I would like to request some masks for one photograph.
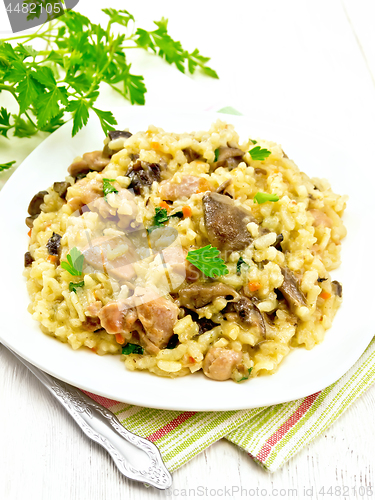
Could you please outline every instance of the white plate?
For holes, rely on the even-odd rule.
[[[182,132],[208,128],[218,117],[234,124],[241,137],[260,137],[278,142],[303,171],[314,177],[328,177],[336,192],[350,195],[345,221],[349,234],[344,241],[342,255],[343,264],[333,275],[343,284],[344,301],[323,343],[308,351],[302,348],[294,350],[282,363],[276,375],[255,378],[239,385],[231,381],[217,382],[208,379],[200,373],[177,379],[160,378],[145,372],[128,372],[117,356],[97,356],[87,349],[73,351],[69,346],[43,334],[26,309],[29,302],[25,280],[22,275],[24,254],[27,249],[28,240],[25,222],[28,204],[33,194],[65,178],[67,167],[75,157],[84,152],[102,148],[103,135],[97,120],[93,119],[76,137],[71,138],[71,124],[66,124],[45,140],[22,164],[7,183],[0,194],[0,232],[1,238],[0,259],[2,276],[0,293],[1,315],[0,340],[29,361],[45,371],[71,384],[108,398],[143,406],[179,410],[219,410],[242,409],[274,404],[299,398],[317,392],[335,381],[349,369],[364,351],[374,334],[371,318],[374,271],[372,254],[374,250],[372,192],[375,181],[374,173],[361,164],[353,164],[345,153],[345,145],[338,152],[331,144],[300,129],[289,128],[285,123],[279,126],[243,117],[207,113],[193,114],[140,107],[125,107],[114,110],[120,128],[128,127],[133,132],[146,129],[150,123],[169,131]]]

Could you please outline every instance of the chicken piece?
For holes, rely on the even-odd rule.
[[[139,258],[131,241],[125,236],[118,236],[114,237],[108,236],[104,236],[92,240],[88,246],[82,250],[85,260],[89,265],[102,272],[107,273],[117,279],[130,280],[135,276],[135,272],[131,263],[137,261]],[[116,251],[122,254],[116,257]]]
[[[86,316],[93,317],[98,317],[98,315],[102,307],[102,302],[100,301],[96,301],[92,303],[87,307],[85,312]]]
[[[329,228],[332,228],[332,222],[331,218],[322,211],[318,209],[309,209],[310,213],[313,215],[314,219],[313,226],[316,227],[320,225],[322,225]]]
[[[137,304],[136,307],[138,318],[142,324],[144,331],[138,331],[141,342],[149,353],[154,354],[167,346],[168,342],[174,333],[173,329],[178,317],[179,309],[175,303],[163,297],[153,298],[153,300],[147,300],[153,296],[147,293],[142,299],[142,302]]]
[[[306,299],[303,293],[300,289],[299,283],[297,278],[293,272],[290,269],[281,267],[281,272],[284,276],[284,280],[282,284],[278,289],[281,291],[289,306],[296,306],[294,307],[303,306],[307,306]]]
[[[103,183],[101,179],[91,179],[83,178],[75,183],[69,191],[67,195],[67,199],[68,203],[74,211],[80,209],[82,206],[87,205],[93,202],[97,199],[103,196]],[[73,195],[71,194],[73,191]]]
[[[209,378],[220,381],[228,380],[230,378],[234,368],[240,364],[242,360],[242,353],[229,349],[211,347],[208,351],[203,362],[203,373]]]
[[[207,179],[189,175],[187,175],[182,178],[180,183],[175,182],[171,181],[165,181],[161,182],[159,190],[160,196],[165,200],[175,201],[176,200],[184,197],[189,198],[194,194],[198,192],[210,191],[213,189]]]
[[[186,258],[188,251],[180,247],[168,247],[162,251],[163,257],[164,262],[170,265],[173,273],[174,272],[181,275],[182,279],[186,279],[187,282],[191,283],[198,280],[201,275],[201,271],[188,261],[187,262]]]
[[[220,282],[212,283],[204,283],[200,282],[198,283],[194,283],[187,287],[180,290],[179,293],[179,301],[180,305],[188,308],[194,311],[209,304],[215,299],[219,297],[230,297],[230,301],[239,297],[238,293],[231,287]]]
[[[128,299],[122,301],[120,300],[108,303],[99,311],[98,315],[102,327],[110,334],[116,334],[121,333],[128,342],[131,338],[131,332],[137,329],[136,324],[137,319],[138,319],[136,311],[132,306],[132,302]]]
[[[237,251],[243,250],[252,242],[252,238],[247,228],[247,224],[254,220],[250,212],[239,206],[235,205],[234,201],[227,196],[216,193],[206,193],[203,198],[203,211],[205,224],[209,241],[211,245],[216,247],[220,250]]]
[[[91,171],[96,171],[100,172],[107,166],[111,159],[102,157],[102,151],[94,151],[83,154],[82,159],[75,161],[68,167],[68,171],[71,176],[75,177],[86,174]]]

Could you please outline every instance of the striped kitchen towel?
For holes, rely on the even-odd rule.
[[[301,449],[326,429],[367,389],[375,382],[375,336],[363,355],[347,373],[333,384],[323,390],[299,400],[272,406],[247,410],[215,412],[186,412],[152,409],[116,402],[96,395],[88,394],[94,399],[115,413],[123,425],[131,431],[148,439],[156,444],[160,450],[166,465],[171,472],[177,469],[219,439],[225,438],[244,449],[257,463],[272,472],[282,465]]]

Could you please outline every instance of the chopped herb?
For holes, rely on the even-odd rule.
[[[229,271],[223,259],[218,257],[220,253],[216,247],[212,247],[210,244],[202,248],[194,250],[188,252],[188,254],[186,258],[190,263],[194,265],[208,277],[212,278],[228,274]]]
[[[248,374],[243,377],[239,380],[236,382],[241,382],[245,380],[249,380],[248,379],[252,370],[252,368],[251,366],[248,370]]]
[[[85,281],[83,281],[76,283],[70,282],[69,285],[69,291],[77,293],[77,288],[83,287],[85,283],[83,282]]]
[[[237,271],[237,275],[240,275],[241,273],[241,267],[242,265],[245,270],[249,268],[250,266],[244,261],[242,257],[240,257],[237,262],[237,267],[236,265]]]
[[[258,192],[254,197],[254,201],[258,203],[258,204],[262,204],[269,201],[271,202],[275,202],[279,201],[279,197],[275,194],[271,194]]]
[[[111,182],[115,182],[115,179],[113,179],[103,178],[103,188],[104,198],[107,202],[107,195],[111,193],[113,193],[117,194],[118,192],[118,191],[111,183]]]
[[[82,272],[84,260],[84,255],[74,246],[67,255],[67,261],[69,262],[63,261],[61,263],[61,267],[69,272],[72,276],[78,276],[82,275]]]
[[[153,221],[153,226],[159,227],[169,220],[169,219],[166,208],[156,207],[155,209],[155,213]]]
[[[178,211],[173,213],[168,217],[174,217],[183,218],[184,216],[184,215],[182,211]]]
[[[11,168],[16,162],[17,161],[11,161],[6,163],[0,164],[0,172]],[[1,130],[0,128],[0,132],[1,134]]]
[[[177,334],[173,334],[168,343],[167,348],[168,349],[174,349],[177,345],[179,342],[179,338]]]
[[[249,140],[255,145],[256,143],[257,145],[257,141],[252,139]]]
[[[140,345],[129,343],[127,345],[122,348],[122,354],[128,355],[133,353],[134,354],[143,354],[144,350],[143,349]]]
[[[268,149],[263,149],[259,146],[255,146],[257,147],[252,148],[249,152],[250,155],[252,160],[261,161],[265,160],[267,157],[271,155],[271,151],[267,150]]]
[[[219,149],[218,147],[215,151],[215,155],[214,162],[217,162],[218,161],[219,153]]]

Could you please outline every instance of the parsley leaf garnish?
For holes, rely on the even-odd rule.
[[[243,377],[239,380],[237,381],[240,382],[241,382],[245,380],[249,380],[248,379],[253,368],[254,367],[250,367],[248,370],[248,374]]]
[[[127,345],[122,348],[122,354],[128,355],[133,353],[136,354],[143,354],[144,350],[143,349],[140,345],[129,343]]]
[[[214,153],[215,153],[214,162],[217,162],[218,160],[219,155],[220,151],[219,153],[219,148],[217,148]]]
[[[255,146],[254,148],[250,149],[249,153],[251,157],[252,160],[261,161],[265,160],[267,157],[271,155],[271,151],[267,150],[268,149],[263,149],[259,146]]]
[[[67,261],[61,261],[61,267],[69,272],[73,276],[78,276],[82,275],[82,272],[84,260],[84,255],[74,246],[67,255]]]
[[[208,277],[212,278],[228,274],[229,271],[223,259],[219,258],[220,251],[215,247],[210,246],[212,245],[208,245],[199,249],[189,251],[186,259],[192,264],[200,270]]]
[[[242,265],[244,269],[248,269],[250,266],[244,261],[242,257],[240,257],[237,262],[236,269],[237,271],[237,275],[240,275],[241,273],[241,267]]]
[[[0,91],[9,92],[19,105],[18,114],[11,114],[4,106],[0,111],[0,135],[6,137],[11,133],[18,137],[30,137],[40,131],[53,132],[72,117],[72,136],[87,124],[90,111],[98,118],[105,135],[117,124],[112,112],[94,107],[100,92],[99,86],[106,85],[133,104],[145,104],[146,87],[142,75],[133,74],[131,63],[127,59],[128,49],[140,49],[157,55],[183,72],[195,73],[198,69],[209,77],[218,78],[216,72],[207,65],[209,58],[202,56],[197,49],[190,52],[184,49],[179,41],[174,40],[168,33],[168,20],[163,18],[155,23],[157,29],[149,31],[136,27],[134,17],[128,11],[108,8],[102,10],[108,17],[107,23],[95,24],[86,17],[72,10],[67,10],[53,22],[46,23],[35,33],[12,37],[0,40]],[[35,13],[28,18],[39,17],[42,7],[38,4]],[[122,25],[124,33],[119,34],[115,25]]]
[[[85,283],[83,282],[85,281],[83,281],[76,283],[70,282],[69,285],[69,291],[77,293],[77,288],[83,287]]]
[[[254,197],[254,201],[258,203],[258,204],[262,204],[269,201],[271,202],[275,202],[279,201],[279,199],[278,195],[258,192]]]
[[[6,163],[0,164],[0,172],[8,169],[12,167],[16,162],[17,161],[11,161]]]
[[[155,210],[155,214],[153,220],[153,226],[159,227],[169,220],[169,219],[166,208],[156,207]]]
[[[104,198],[106,202],[107,200],[107,195],[111,193],[113,193],[117,194],[118,192],[118,191],[111,183],[111,182],[115,182],[115,179],[113,179],[103,178],[103,188]]]

